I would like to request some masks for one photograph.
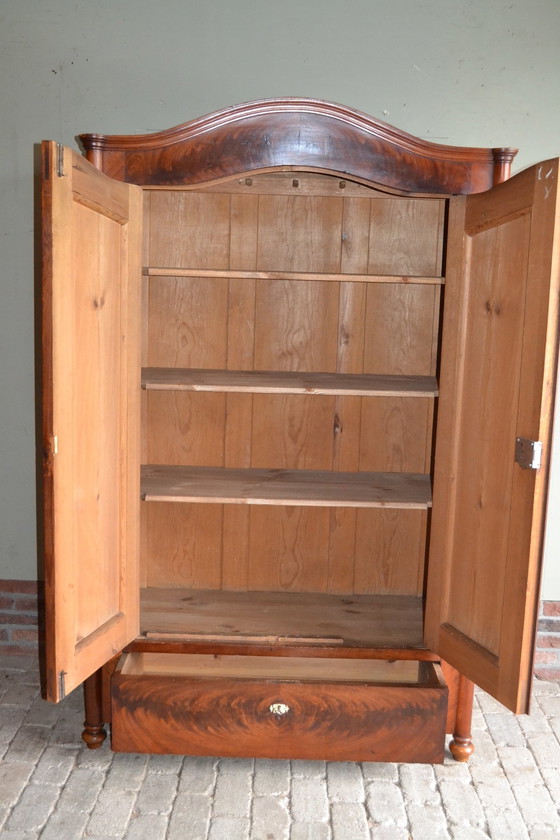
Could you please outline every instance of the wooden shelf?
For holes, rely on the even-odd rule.
[[[226,643],[335,647],[408,648],[423,648],[422,598],[414,596],[382,595],[339,595],[320,593],[199,590],[160,588],[146,588],[141,591],[141,636],[147,640],[221,644]]]
[[[344,374],[319,372],[247,371],[239,371],[173,368],[144,368],[142,372],[142,388],[149,390],[168,390],[276,394],[304,394],[378,396],[435,397],[438,393],[436,377],[422,376],[373,375]]]
[[[424,509],[431,506],[430,476],[424,474],[373,472],[346,473],[323,471],[304,471],[269,469],[229,469],[225,468],[149,465],[142,467],[141,494],[145,501],[276,505],[293,506],[368,507]]]
[[[442,285],[446,282],[443,276],[431,276],[363,274],[311,272],[277,271],[247,271],[220,269],[186,268],[172,267],[144,267],[143,272],[144,276],[161,277],[189,277],[226,279],[318,281],[400,284]]]

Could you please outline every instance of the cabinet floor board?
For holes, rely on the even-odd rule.
[[[277,592],[226,592],[218,590],[196,590],[161,588],[146,588],[141,591],[141,634],[148,639],[222,642],[228,640],[232,642],[260,641],[265,644],[298,644],[382,648],[423,648],[422,599],[414,596],[374,595],[338,595],[319,593]]]

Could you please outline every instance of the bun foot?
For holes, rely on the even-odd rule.
[[[87,725],[87,722],[84,722],[85,729],[82,734],[82,739],[86,744],[88,748],[92,750],[100,748],[104,742],[107,736],[107,732],[102,724],[98,725]]]
[[[449,748],[452,755],[455,760],[461,762],[467,762],[474,751],[474,746],[470,738],[461,738],[455,735],[449,744]]]

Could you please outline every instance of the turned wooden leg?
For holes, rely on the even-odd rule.
[[[463,762],[467,761],[474,751],[471,732],[473,699],[474,693],[474,684],[462,675],[460,675],[459,679],[456,722],[452,740],[449,745],[450,750],[455,760]]]
[[[102,710],[102,671],[100,669],[84,681],[84,699],[85,713],[84,730],[82,734],[82,738],[89,749],[96,749],[100,747],[106,739],[107,735],[104,725]]]

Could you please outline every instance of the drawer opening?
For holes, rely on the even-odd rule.
[[[436,663],[410,660],[396,660],[341,658],[277,657],[241,655],[158,653],[143,652],[126,654],[119,667],[120,674],[130,676],[161,677],[199,679],[217,679],[250,680],[304,683],[313,682],[338,683],[358,683],[366,685],[392,685],[445,687],[445,682],[439,667]]]

